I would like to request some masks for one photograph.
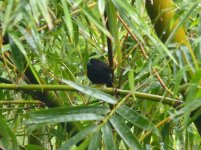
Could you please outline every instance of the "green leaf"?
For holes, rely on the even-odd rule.
[[[41,0],[43,1],[34,1],[38,4],[37,5],[41,12],[48,25],[49,29],[52,29],[53,27],[52,21],[48,10],[49,9],[47,3],[49,2],[45,0]]]
[[[171,130],[170,132],[171,127],[170,129],[171,124],[170,123],[166,123],[163,127],[162,130],[162,134],[163,142],[165,143],[165,147],[167,150],[170,144],[171,135],[170,137],[171,134]]]
[[[101,142],[101,136],[100,131],[97,131],[96,134],[95,132],[91,138],[91,140],[89,144],[88,150],[98,150],[102,148],[100,148]]]
[[[86,137],[90,134],[91,134],[97,131],[97,127],[95,126],[89,126],[91,127],[86,127],[85,129],[81,131],[71,138],[60,147],[59,150],[66,150],[70,149],[73,145],[75,145],[80,141]]]
[[[116,150],[117,149],[115,144],[114,141],[113,133],[111,127],[109,123],[106,124],[101,128],[103,141],[105,146],[105,150]]]
[[[53,108],[36,112],[33,112],[29,113],[29,120],[25,122],[28,124],[37,123],[52,123],[65,122],[80,121],[99,120],[103,119],[103,115],[107,114],[109,110],[107,109],[109,108],[98,106],[85,106],[81,107],[71,107]]]
[[[106,9],[108,22],[109,27],[109,31],[111,32],[114,39],[114,43],[113,46],[115,50],[114,52],[116,53],[118,57],[117,58],[119,64],[123,63],[122,62],[122,54],[119,38],[119,34],[117,21],[116,17],[117,18],[116,10],[112,2],[111,1],[107,1],[106,5],[107,5]],[[118,69],[117,72],[119,72],[119,68],[116,69]]]
[[[106,4],[105,0],[98,0],[98,8],[100,12],[101,16],[103,16],[105,11],[105,2]]]
[[[18,149],[17,139],[16,139],[15,135],[4,120],[1,117],[0,119],[0,149],[4,147],[6,149],[8,149],[13,150]]]
[[[9,0],[7,3],[6,8],[6,12],[5,10],[3,17],[4,15],[3,22],[3,30],[2,28],[3,32],[2,30],[2,35],[5,35],[6,31],[8,25],[10,20],[11,20],[11,17],[10,17],[12,13],[13,9],[13,1],[15,0]]]
[[[177,31],[184,23],[194,11],[192,10],[197,9],[195,8],[199,6],[197,5],[201,2],[195,2],[193,6],[192,5],[186,14],[180,21],[176,26],[175,28],[174,26],[174,29],[169,36],[166,41],[165,44],[168,45],[173,38],[174,38],[175,34]]]
[[[195,99],[190,102],[189,102],[186,104],[185,104],[183,108],[182,108],[174,114],[171,116],[174,117],[179,116],[183,114],[187,115],[185,114],[189,115],[190,113],[191,112],[195,110],[201,106],[201,98],[197,99]]]
[[[144,34],[145,34],[158,50],[160,52],[164,52],[171,58],[174,63],[178,65],[177,61],[176,60],[169,50],[167,48],[156,35],[153,35],[149,29],[150,29],[148,25],[141,16],[136,10],[134,6],[133,8],[127,1],[116,0],[112,0],[112,1],[115,6],[119,11],[120,12],[120,16],[122,16],[124,20],[130,27],[134,33],[141,43],[145,43],[141,35],[142,33]],[[139,31],[143,32],[141,33]]]
[[[23,45],[20,41],[18,37],[14,34],[9,33],[11,34],[10,35],[12,38],[14,42],[13,45],[15,43],[17,47],[18,50],[19,48],[19,50],[26,60],[26,63],[30,69],[34,76],[38,82],[39,84],[40,82],[40,80],[37,73],[35,69],[31,64],[31,60],[29,58],[25,49]]]
[[[177,94],[180,88],[180,84],[182,81],[182,77],[185,81],[185,79],[184,79],[186,75],[187,67],[182,67],[177,73],[174,78],[175,78],[174,82],[175,80],[174,85],[174,89],[173,90],[175,94]]]
[[[196,119],[200,120],[198,119],[201,115],[201,109],[197,110],[193,115],[193,117],[191,114],[191,117],[188,123],[188,125],[195,121]]]
[[[86,15],[89,20],[90,21],[95,24],[98,29],[100,30],[106,35],[112,39],[112,36],[111,35],[107,30],[102,24],[93,14],[87,6],[85,6],[82,10],[85,15]]]
[[[88,135],[88,137],[84,139],[82,143],[78,145],[78,143],[76,149],[77,150],[86,150],[88,147],[90,141],[90,137]]]
[[[168,56],[169,56],[172,61],[178,66],[178,63],[174,56],[173,57],[172,51],[169,51],[169,50],[161,41],[156,35],[153,36],[152,34],[148,33],[146,33],[149,39],[154,45],[158,51],[160,53],[164,54],[164,53]]]
[[[41,51],[40,51],[42,46],[41,43],[39,36],[39,33],[36,31],[34,30],[37,30],[35,26],[32,27],[32,29],[31,33],[24,28],[20,26],[19,25],[18,29],[24,37],[25,38],[27,43],[29,43],[30,47],[31,46],[30,50],[34,52],[35,54],[39,55]]]
[[[44,147],[36,145],[30,144],[29,144],[25,146],[26,150],[46,150]]]
[[[112,125],[115,129],[119,135],[129,148],[133,150],[141,150],[143,149],[141,145],[135,136],[133,135],[128,127],[119,116],[115,115],[113,115],[111,119],[110,120],[110,121]]]
[[[160,136],[160,134],[158,130],[152,122],[151,122],[146,118],[137,112],[128,107],[124,105],[123,105],[119,107],[116,112],[125,119],[127,120],[138,127],[144,130],[150,131],[154,133],[158,136]]]
[[[74,40],[73,41],[76,46],[77,46],[79,39],[79,35],[80,37],[79,32],[79,28],[77,24],[74,22],[76,21],[72,22],[73,26],[74,38]]]
[[[134,91],[135,93],[135,88],[134,75],[134,71],[132,70],[130,70],[128,74],[128,80],[130,89],[132,92],[133,97],[135,100],[135,94]]]
[[[130,16],[138,26],[141,26],[142,28],[145,28],[145,26],[144,27],[142,26],[145,25],[144,22],[142,25],[142,21],[143,21],[140,17],[140,16],[135,9],[136,8],[131,5],[126,1],[116,0],[112,0],[113,4],[115,5],[118,10],[120,10],[121,14],[126,13],[127,15],[126,17]]]
[[[65,16],[64,21],[69,32],[70,38],[72,42],[74,39],[74,35],[73,31],[74,33],[72,20],[71,17],[71,13],[70,15],[69,10],[66,0],[61,0],[62,6],[63,6],[64,14]]]
[[[16,45],[12,43],[11,46],[11,57],[15,65],[20,72],[23,72],[25,68],[25,63],[26,65],[25,60],[25,59],[23,55]]]
[[[65,83],[79,91],[91,96],[104,101],[112,104],[114,104],[118,101],[115,98],[110,95],[103,92],[94,88],[93,88],[83,85],[67,80],[62,79],[61,82]]]

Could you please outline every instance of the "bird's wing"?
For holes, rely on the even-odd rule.
[[[111,73],[111,70],[108,65],[104,64],[102,64],[102,69],[103,67],[104,72],[109,73]]]

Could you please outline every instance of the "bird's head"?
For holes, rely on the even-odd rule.
[[[92,58],[88,61],[87,66],[93,66],[99,63],[101,61],[95,58]]]

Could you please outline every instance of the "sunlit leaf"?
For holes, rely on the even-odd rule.
[[[53,27],[52,20],[48,11],[48,7],[47,2],[49,1],[45,0],[42,0],[44,1],[36,1],[37,3],[37,5],[40,10],[48,25],[49,29],[52,29]]]
[[[103,126],[101,132],[102,130],[102,135],[105,147],[106,150],[116,150],[117,149],[115,144],[114,141],[113,133],[111,127],[109,123],[108,123]]]
[[[64,21],[69,32],[70,38],[73,42],[74,36],[73,29],[73,25],[70,13],[69,14],[69,10],[66,0],[61,0],[64,12],[65,17],[64,20]]]
[[[160,136],[158,129],[156,128],[152,122],[151,122],[146,118],[137,112],[128,107],[124,105],[122,106],[117,109],[117,113],[123,117],[125,119],[142,129],[150,131],[154,133],[159,136]]]
[[[112,104],[115,104],[117,102],[115,98],[110,95],[103,92],[94,88],[91,88],[87,86],[83,85],[67,80],[64,80],[63,78],[62,82],[69,85],[70,86],[86,94],[96,98]]]
[[[29,124],[36,123],[51,123],[66,122],[79,121],[83,121],[98,120],[103,119],[103,117],[107,112],[108,114],[108,110],[106,107],[94,106],[87,106],[83,107],[71,107],[53,108],[29,113],[29,120],[25,122]]]
[[[9,0],[6,6],[6,9],[3,20],[3,32],[2,30],[4,36],[5,33],[8,25],[8,24],[10,20],[10,16],[12,12],[13,6],[13,0]]]
[[[143,148],[142,149],[141,145],[135,136],[133,135],[128,127],[119,116],[115,115],[113,115],[113,116],[110,120],[111,123],[114,128],[122,139],[127,145],[130,149],[135,150],[135,149],[138,150],[142,150]]]
[[[101,15],[103,16],[104,15],[105,7],[105,0],[98,0],[98,7]]]
[[[101,143],[101,136],[100,131],[98,131],[92,135],[91,140],[88,147],[88,150],[96,150],[100,149]]]
[[[111,34],[109,33],[105,27],[103,27],[103,25],[101,23],[93,14],[87,7],[84,7],[82,10],[84,14],[88,17],[89,20],[97,26],[97,28],[99,28],[103,33],[107,35],[107,36],[112,38]]]
[[[88,136],[88,135],[93,133],[96,132],[97,128],[96,126],[89,126],[91,127],[86,127],[85,129],[81,131],[71,138],[60,147],[59,150],[65,150],[69,149],[74,145],[76,144],[83,139]]]

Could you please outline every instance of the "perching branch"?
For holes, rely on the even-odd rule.
[[[67,85],[45,85],[31,84],[27,85],[9,84],[0,84],[0,89],[9,90],[19,90],[28,91],[32,90],[44,92],[47,91],[78,91],[72,87],[71,87]],[[146,100],[152,101],[159,102],[173,106],[177,106],[183,103],[182,101],[175,99],[167,97],[151,94],[149,94],[141,92],[134,92],[136,98],[140,98]],[[116,89],[116,93],[117,92],[121,95],[126,95],[129,93],[131,93],[131,91],[127,90]],[[107,88],[101,89],[103,88],[98,88],[98,89],[110,94],[114,93],[114,89],[112,88]]]

